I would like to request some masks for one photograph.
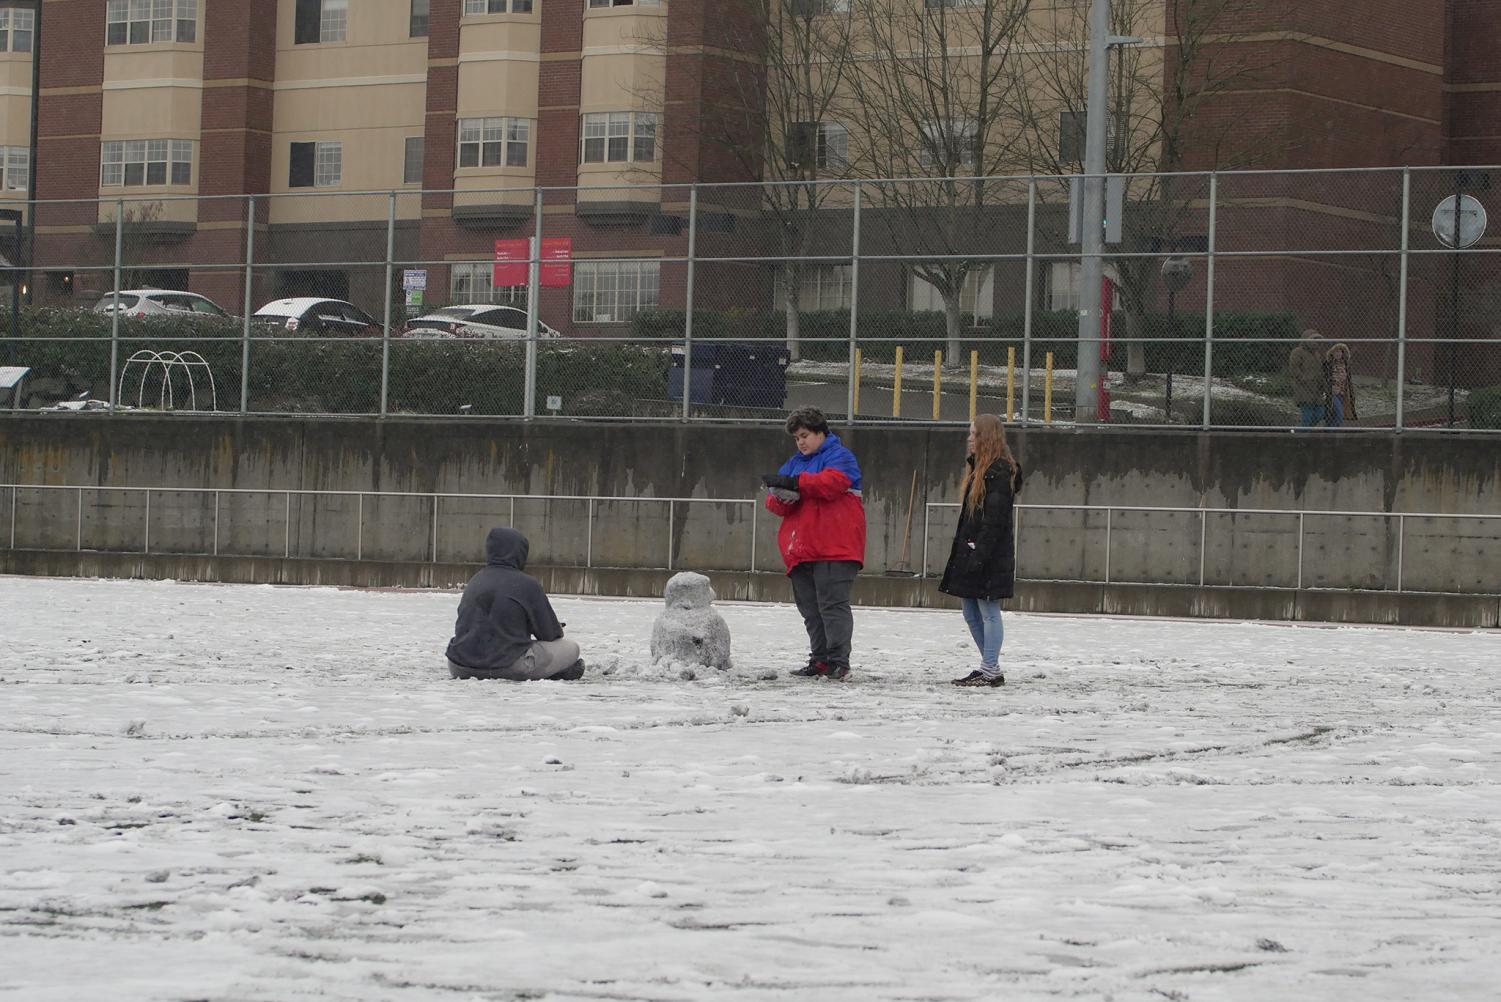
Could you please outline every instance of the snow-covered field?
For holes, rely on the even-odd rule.
[[[803,652],[801,626],[790,606],[723,606],[735,638],[736,671],[690,681],[646,664],[653,603],[561,598],[556,604],[592,665],[580,683],[451,682],[440,667],[455,595],[0,577],[0,998],[24,1000],[733,999],[1490,1000],[1501,977],[1501,635],[1008,615],[1004,689],[960,690],[946,684],[973,664],[958,614],[857,609],[856,672],[846,684],[786,677]]]

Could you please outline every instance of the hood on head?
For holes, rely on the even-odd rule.
[[[1329,348],[1328,353],[1331,357],[1338,353],[1343,353],[1347,358],[1349,355],[1349,350],[1346,344],[1341,342],[1335,344]]]
[[[1322,336],[1316,329],[1306,329],[1302,335],[1302,340],[1306,342],[1316,342],[1322,340]]]
[[[521,570],[525,568],[529,550],[529,543],[525,536],[514,529],[503,527],[496,527],[489,532],[486,542],[486,554],[487,564],[494,566],[502,566]]]

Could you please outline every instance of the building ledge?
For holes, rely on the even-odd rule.
[[[513,227],[531,218],[533,210],[531,205],[493,203],[491,204],[469,204],[455,205],[451,211],[454,222],[467,228],[478,228]]]
[[[133,237],[156,243],[174,243],[179,242],[196,233],[198,229],[198,222],[187,220],[167,220],[133,221],[127,220],[125,227],[127,234]],[[104,237],[113,237],[116,231],[116,221],[110,220],[96,223],[93,228],[96,235]]]
[[[643,224],[651,217],[658,214],[660,206],[655,203],[638,201],[623,201],[588,200],[576,202],[576,215],[581,219],[597,226],[637,226]]]

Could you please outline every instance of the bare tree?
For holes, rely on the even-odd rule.
[[[944,303],[947,358],[956,363],[960,350],[962,296],[966,282],[987,265],[975,258],[993,224],[986,212],[999,198],[995,184],[984,178],[1014,172],[1018,163],[1023,86],[1015,55],[1033,0],[925,0],[920,4],[883,0],[850,0],[858,57],[849,75],[849,106],[864,144],[853,161],[865,177],[923,179],[870,186],[877,219],[894,247],[920,258],[911,265],[913,275],[932,286]]]
[[[1254,0],[1111,0],[1111,33],[1136,42],[1112,47],[1107,158],[1108,172],[1133,175],[1127,187],[1122,239],[1126,254],[1112,259],[1126,322],[1128,379],[1146,372],[1144,321],[1155,303],[1162,258],[1130,254],[1173,253],[1208,192],[1202,179],[1174,174],[1190,168],[1225,169],[1246,166],[1268,150],[1253,150],[1237,143],[1233,122],[1204,114],[1214,100],[1246,86],[1254,74],[1236,41]],[[1026,88],[1022,90],[1026,168],[1034,174],[1063,175],[1079,169],[1072,152],[1083,147],[1065,134],[1076,125],[1082,131],[1087,96],[1089,0],[1060,0],[1046,15],[1027,24]]]
[[[831,117],[847,84],[852,35],[847,0],[742,0],[723,11],[723,50],[734,55],[724,61],[712,92],[694,123],[700,141],[733,161],[735,174],[764,182],[757,207],[768,218],[775,233],[788,352],[793,359],[801,357],[801,286],[819,230],[820,218],[838,199],[839,186],[828,181],[845,173],[848,155],[847,127]],[[662,47],[672,58],[664,37]]]
[[[120,217],[119,234],[122,289],[136,288],[147,284],[147,278],[152,270],[148,264],[153,254],[160,246],[160,240],[155,231],[165,209],[162,201],[138,201],[125,204]],[[96,241],[97,257],[104,269],[111,269],[115,261],[116,217],[112,212],[102,220]],[[113,274],[102,276],[106,286],[113,282]]]

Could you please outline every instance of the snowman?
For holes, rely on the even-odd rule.
[[[708,577],[694,572],[679,572],[668,581],[663,595],[667,606],[654,623],[651,641],[652,662],[668,661],[727,670],[731,667],[729,627],[712,605],[716,597]]]

